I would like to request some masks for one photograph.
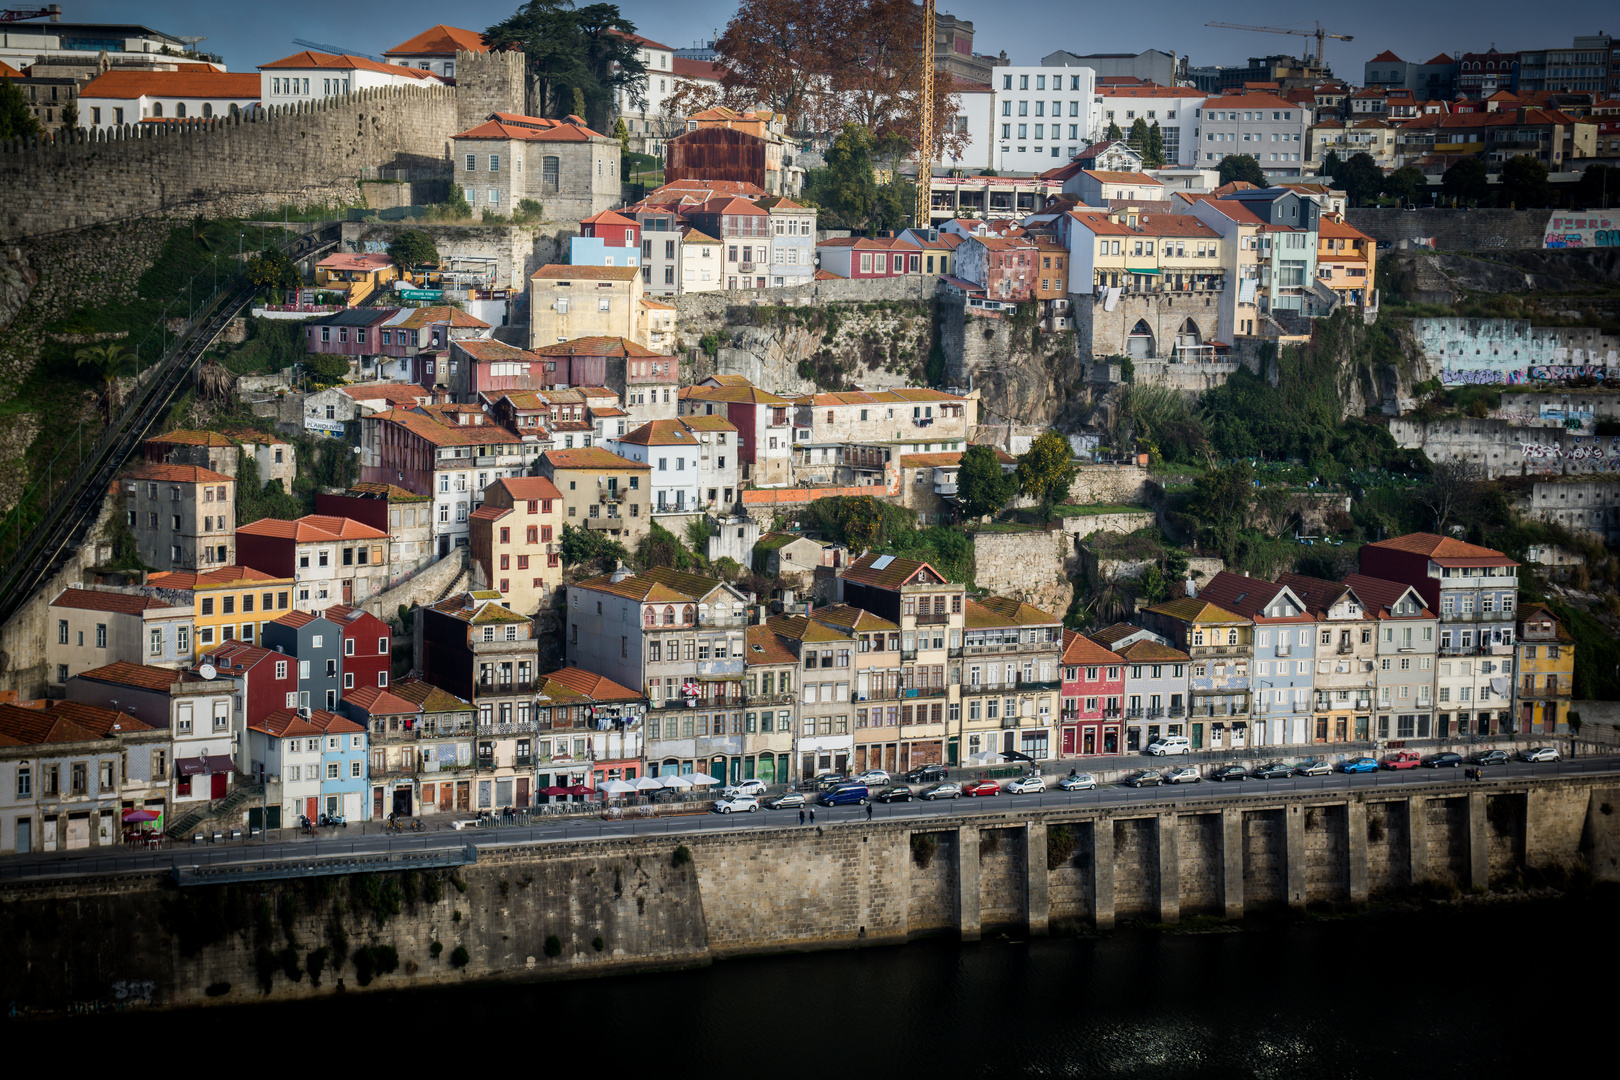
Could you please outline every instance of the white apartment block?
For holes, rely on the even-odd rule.
[[[1094,70],[1084,67],[995,67],[994,166],[1001,173],[1040,173],[1070,161],[1094,139],[1093,110],[1096,89]]]
[[[1251,93],[1208,99],[1202,104],[1201,138],[1202,164],[1212,168],[1228,155],[1245,154],[1255,158],[1268,178],[1300,177],[1309,157],[1310,112],[1297,104],[1270,94]]]
[[[1093,128],[1098,138],[1102,138],[1110,123],[1117,124],[1122,135],[1128,136],[1135,119],[1142,118],[1150,128],[1155,122],[1159,125],[1163,141],[1166,167],[1195,167],[1200,161],[1199,137],[1201,107],[1207,96],[1201,91],[1187,87],[1140,86],[1106,84],[1098,87],[1094,105]]]

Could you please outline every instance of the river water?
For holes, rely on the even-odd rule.
[[[126,1036],[150,1047],[234,1045],[239,1052],[263,1036],[263,1050],[290,1036],[318,1057],[345,1045],[361,1054],[332,1059],[336,1069],[467,1067],[482,1056],[486,1067],[540,1077],[564,1074],[621,1077],[878,1077],[1055,1076],[1328,1078],[1535,1076],[1565,1061],[1606,1059],[1577,1018],[1603,1016],[1620,948],[1610,932],[1620,904],[1588,900],[1497,906],[1466,911],[1303,921],[1204,934],[1126,930],[1098,937],[1021,941],[999,936],[971,945],[939,940],[861,950],[727,960],[703,969],[586,980],[354,995],[296,1004],[160,1013],[132,1012],[32,1023],[30,1034]]]

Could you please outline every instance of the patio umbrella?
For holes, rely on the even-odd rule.
[[[637,790],[636,784],[615,779],[600,785],[597,789],[611,795],[631,793]]]
[[[658,778],[662,787],[670,789],[683,789],[693,787],[691,780],[686,777],[675,774],[668,774]]]
[[[658,790],[664,788],[665,785],[658,779],[653,777],[642,777],[633,782],[633,786],[637,791]]]
[[[707,773],[695,772],[684,777],[692,783],[699,786],[706,785],[711,785],[720,782],[715,778]]]
[[[568,789],[560,786],[553,785],[540,789],[540,794],[552,797],[568,794]]]
[[[574,784],[565,789],[567,794],[577,796],[588,795],[592,793],[590,789],[581,784]]]
[[[126,823],[142,823],[156,821],[162,816],[157,813],[143,809],[136,809],[125,813],[122,817],[122,821]]]

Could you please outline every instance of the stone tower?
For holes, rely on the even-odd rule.
[[[456,58],[457,132],[466,131],[478,125],[494,112],[526,114],[526,84],[525,55],[520,51],[458,52]]]

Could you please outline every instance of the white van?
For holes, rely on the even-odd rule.
[[[1149,743],[1145,752],[1150,755],[1161,756],[1176,754],[1190,754],[1192,749],[1189,737],[1171,735],[1158,738]]]

